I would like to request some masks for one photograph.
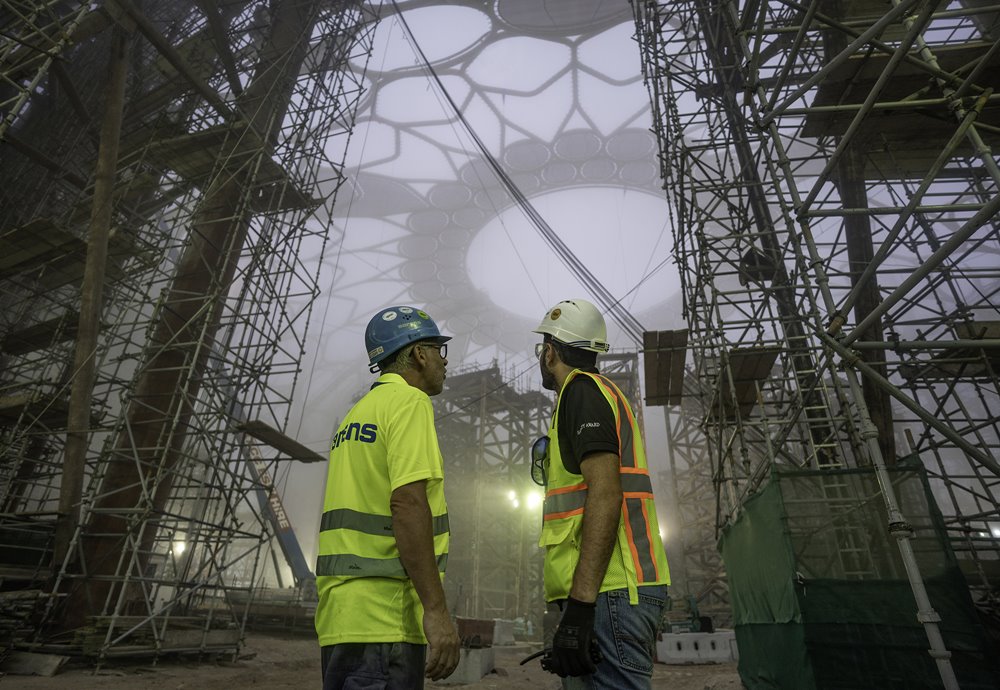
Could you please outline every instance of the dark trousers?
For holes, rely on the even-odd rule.
[[[323,690],[421,690],[424,686],[424,677],[426,645],[397,642],[393,643],[346,643],[322,647]]]

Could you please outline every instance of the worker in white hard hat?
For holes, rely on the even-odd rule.
[[[669,572],[657,522],[655,506],[640,429],[627,399],[613,382],[599,373],[596,356],[609,350],[605,320],[593,303],[582,299],[561,301],[548,311],[535,331],[544,337],[535,348],[544,387],[558,393],[547,436],[538,439],[532,449],[532,478],[545,487],[544,518],[539,545],[545,548],[544,583],[546,601],[562,613],[549,652],[543,657],[542,666],[563,678],[563,688],[601,688],[626,690],[650,687],[655,641],[666,599]]]

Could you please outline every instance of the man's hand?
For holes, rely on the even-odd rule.
[[[428,641],[429,650],[425,675],[432,680],[440,680],[450,676],[459,663],[460,655],[460,642],[456,628],[447,609],[431,611],[425,610],[423,618],[423,629]]]
[[[566,606],[553,640],[551,656],[546,665],[548,670],[562,677],[587,675],[596,671],[596,665],[591,656],[591,644],[593,634],[596,604],[576,600],[571,597],[566,601]]]
[[[459,638],[446,606],[446,601],[435,557],[431,513],[426,494],[426,481],[422,480],[399,487],[393,491],[390,503],[394,533],[402,562],[419,597],[424,610],[422,626],[429,645],[429,652],[425,675],[433,680],[443,679],[453,672],[459,661]]]

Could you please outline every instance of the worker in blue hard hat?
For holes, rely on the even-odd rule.
[[[550,646],[543,658],[541,666],[563,678],[563,689],[637,690],[650,688],[654,646],[669,584],[668,565],[659,532],[651,483],[638,422],[625,396],[615,383],[598,372],[597,354],[609,351],[605,320],[594,304],[581,298],[561,301],[546,312],[535,332],[544,336],[536,348],[543,387],[558,394],[547,435],[537,439],[532,449],[532,478],[546,488],[539,545],[545,548],[543,577],[546,602],[560,618]]]
[[[430,396],[441,393],[446,375],[448,339],[426,312],[411,306],[394,306],[378,311],[368,324],[364,337],[371,370],[381,373],[369,392],[350,410],[332,438],[316,571],[319,600],[314,621],[322,648],[323,690],[369,687],[406,690],[423,687],[424,676],[437,681],[451,674],[459,662],[459,637],[447,608],[442,584],[449,548],[449,530],[443,483],[443,461],[437,439]]]

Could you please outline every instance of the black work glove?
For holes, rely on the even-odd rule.
[[[582,602],[569,597],[554,637],[550,658],[543,660],[543,668],[562,677],[587,675],[596,671],[596,661],[600,659],[593,636],[596,604]]]

